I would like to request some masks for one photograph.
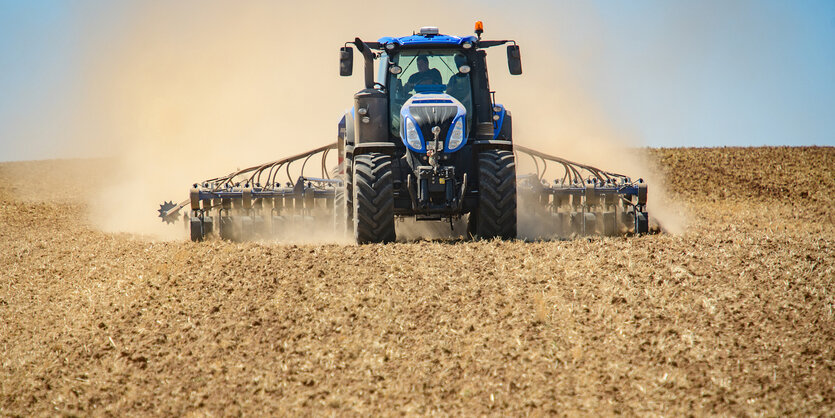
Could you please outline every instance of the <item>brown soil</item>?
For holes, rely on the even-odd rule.
[[[319,414],[573,414],[704,414],[835,415],[835,148],[753,148],[648,150],[667,176],[667,182],[694,214],[686,234],[621,238],[595,238],[556,242],[423,242],[365,246],[156,242],[141,237],[97,232],[85,220],[84,194],[94,187],[83,175],[104,162],[66,161],[0,164],[0,415],[62,414],[141,415],[314,413]]]

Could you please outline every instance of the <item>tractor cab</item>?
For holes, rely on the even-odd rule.
[[[471,130],[472,114],[472,88],[470,75],[471,67],[467,58],[463,51],[452,49],[440,49],[419,48],[408,50],[404,50],[392,56],[385,54],[380,59],[381,75],[388,92],[390,109],[390,126],[393,136],[400,137],[401,120],[400,115],[404,103],[418,94],[431,94],[437,100],[439,94],[448,95],[444,99],[453,100],[465,109],[467,133]]]
[[[466,132],[471,131],[472,117],[472,87],[470,73],[472,68],[467,53],[477,41],[476,37],[458,37],[440,34],[437,27],[423,27],[417,34],[397,38],[387,37],[379,39],[379,43],[383,46],[379,65],[380,69],[379,78],[387,88],[389,99],[391,132],[396,137],[401,137],[401,110],[404,104],[416,94],[433,94],[434,100],[438,100],[438,94],[445,94],[457,104],[464,107],[466,118]]]
[[[504,112],[503,107],[495,105],[490,91],[486,65],[486,48],[507,44],[508,68],[513,75],[522,74],[518,46],[513,40],[481,40],[483,27],[479,21],[476,26],[476,36],[454,36],[441,34],[437,27],[422,27],[418,33],[401,37],[384,37],[375,42],[364,42],[358,38],[353,42],[346,43],[340,52],[340,75],[347,76],[352,74],[353,60],[353,50],[347,44],[353,43],[365,59],[365,78],[366,92],[379,91],[371,96],[386,102],[387,115],[385,123],[390,140],[403,143],[412,150],[404,136],[407,132],[403,109],[406,104],[429,104],[428,100],[442,100],[438,104],[450,104],[464,108],[463,117],[465,143],[471,139],[490,140],[498,139]],[[378,60],[378,73],[375,81],[372,67],[374,59]]]

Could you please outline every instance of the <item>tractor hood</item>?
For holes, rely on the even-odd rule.
[[[453,152],[459,150],[466,142],[466,111],[463,105],[455,98],[442,92],[422,90],[406,101],[400,111],[401,138],[405,146],[414,152],[425,153],[430,149],[436,152]],[[415,86],[419,88],[424,86]]]

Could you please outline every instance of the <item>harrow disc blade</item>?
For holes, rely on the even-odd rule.
[[[159,214],[158,216],[162,219],[162,221],[168,224],[172,224],[177,221],[179,210],[169,213],[173,209],[177,206],[173,201],[167,201],[160,205]]]

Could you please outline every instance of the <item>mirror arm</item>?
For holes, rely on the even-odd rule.
[[[374,56],[369,46],[357,37],[353,43],[362,54],[364,58],[365,64],[365,87],[368,89],[373,89],[374,87],[373,62]]]

